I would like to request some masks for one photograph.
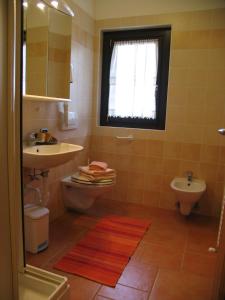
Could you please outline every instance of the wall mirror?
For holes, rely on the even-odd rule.
[[[24,12],[24,17],[23,28],[24,32],[23,51],[23,95],[32,95],[40,100],[48,98],[52,99],[57,98],[70,99],[71,66],[70,60],[71,52],[72,13],[74,12],[65,10],[70,8],[66,6],[60,7],[64,10],[59,10],[59,1],[41,1],[31,0],[23,2]]]

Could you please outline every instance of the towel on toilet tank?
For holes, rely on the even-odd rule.
[[[85,176],[77,172],[71,176],[71,180],[78,183],[86,184],[103,185],[112,184],[113,180],[113,178],[108,178],[104,177],[100,178],[93,178],[93,177],[89,175]]]
[[[103,171],[90,170],[89,166],[80,166],[78,169],[83,173],[89,175],[95,176],[104,175],[115,174],[115,170],[113,169],[108,168]]]
[[[93,161],[92,163],[87,166],[81,166],[78,168],[79,170],[78,172],[71,176],[71,179],[76,182],[87,184],[110,184],[114,181],[116,177],[116,173],[114,169],[109,169],[107,163],[103,162],[99,162]],[[96,164],[102,166],[99,168],[95,169],[91,169],[91,166],[96,166]]]
[[[106,162],[94,161],[93,161],[89,164],[89,168],[90,170],[99,171],[104,171],[106,170],[108,166]]]

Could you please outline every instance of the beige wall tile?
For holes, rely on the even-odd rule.
[[[144,186],[143,184],[144,190],[149,191],[154,191],[159,192],[161,188],[162,184],[162,175],[160,174],[152,174],[148,172],[144,174]]]
[[[161,190],[165,192],[171,192],[172,190],[172,188],[170,186],[171,183],[174,178],[174,176],[172,175],[164,175],[163,173],[162,179],[162,183]],[[178,173],[177,175],[179,175]]]
[[[200,163],[200,174],[201,178],[207,181],[216,181],[218,169],[218,165],[217,164],[209,163]]]
[[[146,143],[146,154],[147,156],[162,157],[163,151],[164,143],[163,141],[151,140],[147,140]]]
[[[200,108],[203,108],[206,101],[206,88],[202,88],[202,87],[195,86],[187,89],[187,105],[191,107],[194,111],[195,107],[196,106],[200,106]]]
[[[161,192],[160,194],[159,203],[159,207],[162,208],[166,209],[175,210],[176,208],[176,201],[177,203],[175,196],[175,194],[171,191],[169,192]]]
[[[127,202],[134,203],[139,203],[139,204],[143,202],[143,189],[134,188],[130,187],[128,187],[127,194]]]
[[[144,173],[140,172],[130,172],[128,177],[127,179],[128,185],[128,189],[131,188],[133,188],[143,190],[144,188],[144,177],[145,179]]]
[[[160,192],[159,191],[155,191],[143,190],[143,196],[141,205],[142,204],[146,206],[157,207],[159,207]]]
[[[202,145],[201,150],[201,156],[200,158],[202,162],[208,162],[217,163],[219,159],[219,156],[220,150],[219,146],[209,145]]]
[[[204,69],[188,69],[187,74],[187,81],[186,81],[188,86],[195,87],[200,87],[198,86],[205,87],[207,84],[208,76],[208,72]]]
[[[219,153],[219,162],[224,165],[225,163],[225,148],[223,145],[221,148],[220,146]]]
[[[187,102],[188,91],[186,86],[178,87],[175,83],[173,84],[170,83],[168,91],[167,102],[168,100],[168,108],[170,105],[185,106]]]
[[[144,172],[148,172],[152,174],[162,174],[163,168],[163,162],[162,158],[153,157],[155,158],[150,157],[145,160],[144,168]]]
[[[225,178],[225,166],[223,165],[219,165],[218,167],[216,180],[220,182],[223,182],[224,184]]]
[[[126,188],[124,187],[118,187],[116,186],[113,191],[113,195],[114,199],[115,199],[122,202],[129,202],[128,199],[128,195],[127,197],[128,190],[126,186]]]
[[[167,141],[166,143],[165,141],[164,148],[164,157],[167,158],[174,158],[178,159],[181,158],[181,148],[182,144],[178,142],[173,142]]]
[[[181,159],[185,160],[198,161],[200,160],[201,146],[202,145],[195,144],[183,143],[181,149]]]
[[[225,9],[223,8],[219,8],[221,9],[217,9],[213,10],[212,15],[213,13],[212,18],[212,27],[215,28],[225,28]]]
[[[190,37],[190,41],[191,40],[188,48],[191,49],[208,49],[210,46],[210,40],[211,34],[210,30],[198,30],[200,31],[194,30],[196,31],[191,31]]]
[[[210,43],[210,48],[225,48],[225,28],[221,29],[218,29],[212,30],[211,38]]]
[[[205,11],[200,11],[192,12],[191,14],[189,28],[195,30],[203,30],[207,28],[211,28],[213,23],[213,15],[214,11],[212,10],[207,10]]]
[[[163,173],[166,175],[172,175],[177,176],[179,174],[180,170],[180,160],[172,159],[165,159],[163,163]]]
[[[173,31],[172,34],[172,48],[175,49],[190,49],[191,41],[191,31]]]

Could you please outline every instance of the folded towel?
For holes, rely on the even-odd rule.
[[[88,175],[81,173],[80,174],[82,177],[87,179],[93,182],[107,179],[115,179],[116,175],[115,177],[115,174],[111,174],[106,176],[107,175],[103,176],[105,175],[98,176],[94,176]]]
[[[91,170],[98,171],[102,171],[106,170],[108,166],[107,163],[98,161],[92,161],[89,165],[89,169]]]
[[[111,181],[107,181],[101,182],[103,181],[99,182],[89,182],[76,179],[77,180],[73,179],[72,181],[80,184],[93,185],[109,185],[113,183],[112,179]]]
[[[113,182],[113,178],[102,178],[96,179],[91,177],[90,175],[88,176],[83,175],[78,172],[76,173],[75,174],[71,176],[71,180],[75,182],[87,184],[111,184]]]
[[[93,178],[94,177],[88,176],[84,176],[78,172],[74,174],[71,176],[72,181],[74,179],[76,179],[84,181],[91,182]]]
[[[113,169],[108,168],[105,170],[95,171],[97,170],[91,170],[90,171],[89,166],[80,166],[79,169],[81,172],[86,174],[94,176],[97,175],[113,174],[115,174],[115,170]]]
[[[93,182],[97,182],[102,180],[115,179],[115,174],[111,174],[105,175],[94,176],[80,172],[78,172],[71,176],[72,179],[77,179],[87,181]]]

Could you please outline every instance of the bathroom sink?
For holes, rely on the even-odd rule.
[[[27,147],[26,146],[23,150],[23,167],[41,169],[48,169],[65,163],[72,159],[73,159],[77,152],[82,151],[83,147],[79,145],[70,144],[66,143],[57,143],[59,144],[49,145],[39,145]]]

